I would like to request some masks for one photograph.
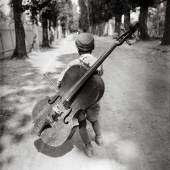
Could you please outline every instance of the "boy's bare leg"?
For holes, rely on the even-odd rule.
[[[85,151],[88,157],[89,155],[89,157],[93,156],[94,153],[90,138],[86,127],[86,119],[85,119],[81,121],[79,121],[79,132],[83,142],[85,145]]]
[[[103,141],[101,131],[100,125],[98,120],[94,121],[91,121],[92,126],[95,133],[95,139],[96,145],[97,143],[100,147],[101,146],[103,145]]]

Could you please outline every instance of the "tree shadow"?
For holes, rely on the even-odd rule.
[[[7,157],[5,160],[1,160],[0,163],[0,169],[3,168],[4,164],[10,164],[14,161],[14,157],[12,156]]]
[[[8,122],[13,119],[16,115],[17,113],[17,109],[14,108],[12,109],[1,107],[0,113],[1,111],[0,120],[0,154],[2,154],[5,150],[5,149],[9,147],[6,143],[6,141],[2,139],[7,136],[11,137],[10,138],[10,141],[13,145],[15,142],[15,144],[19,143],[25,138],[25,134],[17,131],[19,127],[14,127],[16,128],[9,127],[9,126]],[[0,161],[0,168],[1,168],[6,164],[11,164],[13,161],[14,157],[9,155],[10,156],[8,156],[4,158]],[[25,116],[28,117],[25,115],[23,115],[22,118],[21,125],[24,126],[26,125],[28,120],[25,119]],[[2,98],[0,98],[1,103],[2,102]]]
[[[14,143],[20,143],[24,138],[26,134],[23,132],[18,131],[27,125],[30,121],[31,117],[30,116],[25,114],[21,115],[20,116],[20,121],[19,119],[17,123],[16,121],[16,126],[13,126],[15,127],[9,125],[12,120],[17,114],[17,109],[13,108],[10,108],[10,110],[4,109],[6,108],[1,108],[1,112],[2,114],[0,118],[0,139],[1,139],[6,136],[10,136],[11,142]],[[4,147],[2,143],[0,145],[0,153],[2,153],[5,148]]]

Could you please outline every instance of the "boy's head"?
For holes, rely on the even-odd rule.
[[[90,53],[93,51],[94,47],[94,38],[92,34],[88,33],[80,33],[77,37],[75,43],[77,47],[79,54]]]

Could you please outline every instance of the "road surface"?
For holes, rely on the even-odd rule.
[[[94,158],[89,158],[84,154],[82,142],[77,131],[71,141],[58,148],[54,148],[44,145],[38,138],[31,136],[30,131],[32,124],[30,119],[25,127],[16,129],[19,135],[21,131],[25,133],[24,137],[18,142],[11,142],[11,134],[4,134],[1,138],[1,143],[3,147],[1,157],[1,166],[2,170],[91,170],[170,170],[170,137],[169,120],[169,93],[170,51],[166,48],[160,47],[157,40],[152,42],[138,42],[132,46],[124,45],[116,49],[104,63],[104,73],[103,77],[106,88],[105,93],[100,103],[101,106],[100,117],[104,141],[104,147],[99,147],[93,142],[95,153]],[[36,70],[35,79],[28,79],[27,83],[17,91],[22,89],[26,95],[18,94],[15,98],[22,99],[26,104],[16,104],[15,106],[20,115],[25,114],[31,117],[31,111],[36,101],[43,96],[52,94],[54,91],[50,90],[47,82],[42,77],[43,72],[48,72],[53,79],[57,78],[59,72],[65,67],[68,62],[77,57],[73,37],[69,37],[56,44],[53,49],[37,53],[31,53],[28,62]],[[96,41],[96,46],[94,54],[98,56],[105,51],[112,42],[111,38],[103,38],[95,37]],[[7,127],[17,127],[17,123],[22,117],[16,116],[5,123]],[[93,140],[94,134],[89,124],[88,127]],[[7,97],[10,87],[4,93]],[[23,75],[29,77],[30,72]],[[36,99],[33,95],[37,94]],[[43,91],[44,88],[48,89]]]

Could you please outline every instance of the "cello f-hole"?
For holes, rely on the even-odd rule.
[[[64,123],[67,124],[69,123],[69,119],[68,121],[66,120],[70,115],[72,110],[71,108],[69,112],[64,118]]]

